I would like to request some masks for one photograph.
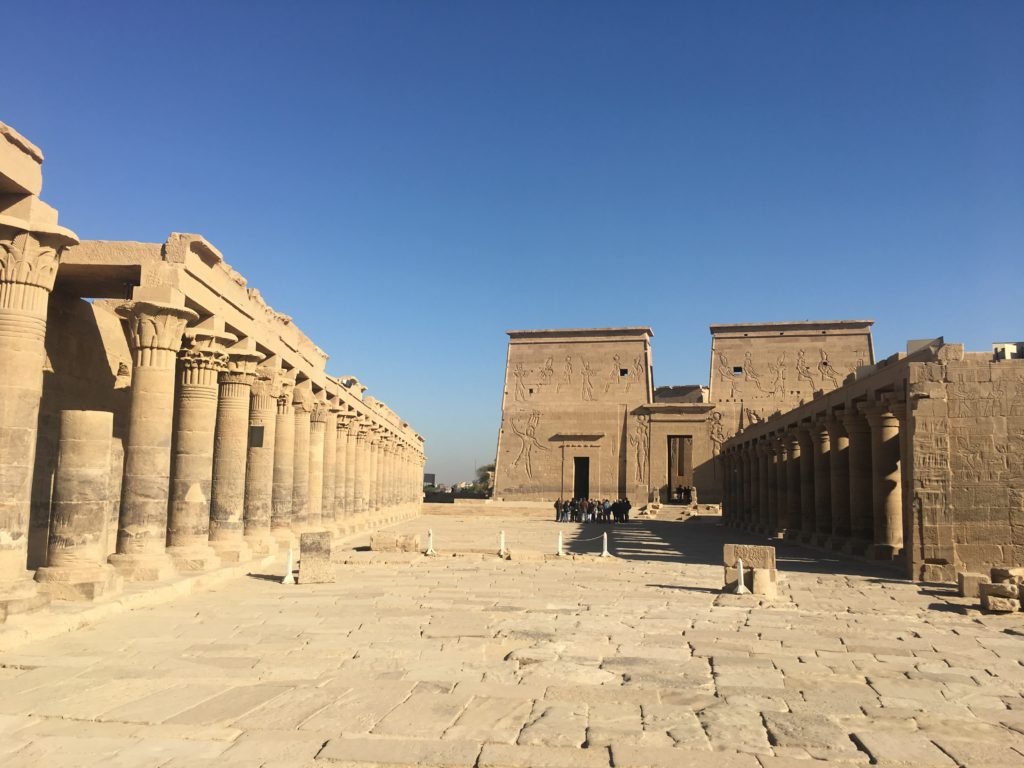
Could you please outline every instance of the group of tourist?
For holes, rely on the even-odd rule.
[[[605,523],[615,522],[620,523],[628,522],[631,504],[627,497],[611,501],[607,499],[602,500],[588,499],[557,500],[554,504],[556,515],[556,522],[565,522],[588,523],[592,522]]]

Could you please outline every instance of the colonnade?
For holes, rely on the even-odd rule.
[[[723,478],[723,516],[728,523],[768,535],[795,539],[802,542],[879,559],[898,557],[904,545],[904,469],[901,449],[907,410],[904,400],[888,395],[878,399],[847,404],[845,408],[809,415],[795,422],[787,416],[802,416],[800,409],[728,440],[718,458]]]

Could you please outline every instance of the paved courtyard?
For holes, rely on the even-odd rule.
[[[31,766],[396,766],[727,766],[805,768],[814,761],[910,766],[1024,766],[1024,617],[983,616],[945,587],[914,585],[846,560],[819,561],[781,545],[778,565],[786,577],[776,601],[720,594],[722,542],[753,540],[709,517],[680,522],[636,522],[624,527],[560,525],[543,518],[424,516],[399,527],[404,532],[434,531],[439,557],[408,560],[355,550],[341,555],[336,585],[283,586],[276,566],[160,607],[117,615],[93,627],[0,654],[0,766]],[[553,552],[559,529],[570,552],[600,552],[599,535],[608,529],[615,560],[541,558]],[[514,559],[494,558],[501,529]]]

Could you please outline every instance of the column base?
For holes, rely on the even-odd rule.
[[[245,534],[244,540],[254,557],[259,558],[276,555],[279,548],[278,541],[272,535],[270,531],[262,531],[262,532],[251,534]]]
[[[864,556],[867,552],[870,546],[867,542],[857,539],[849,539],[843,546],[842,551],[847,554],[857,556]]]
[[[166,551],[178,571],[183,572],[209,571],[218,568],[222,565],[221,559],[212,547],[202,544],[195,545],[169,546]]]
[[[73,567],[41,567],[36,571],[35,580],[40,583],[40,589],[54,599],[74,601],[93,601],[120,593],[124,585],[124,579],[109,563],[95,566]]]
[[[37,583],[33,580],[31,572],[26,571],[22,576],[14,581],[0,586],[0,625],[9,617],[16,614],[37,610],[48,605],[52,597],[44,591],[40,590]]]
[[[158,581],[167,580],[176,576],[178,572],[172,560],[166,553],[154,554],[136,554],[114,554],[109,556],[108,561],[126,581]]]
[[[870,559],[883,561],[886,560],[892,560],[897,558],[902,550],[898,547],[884,544],[872,544],[865,555]]]
[[[217,553],[224,564],[238,564],[252,559],[253,555],[248,543],[241,538],[224,541],[211,541],[211,545]]]

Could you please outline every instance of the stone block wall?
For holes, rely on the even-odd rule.
[[[907,489],[914,526],[920,535],[912,553],[916,579],[954,581],[957,571],[987,571],[993,567],[1024,563],[1024,360],[994,360],[989,356],[961,352],[939,362],[911,364],[909,389],[913,412],[909,451],[913,454],[911,487]]]

